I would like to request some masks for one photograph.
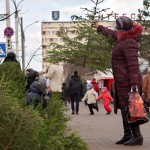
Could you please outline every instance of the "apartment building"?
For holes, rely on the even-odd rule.
[[[46,61],[46,54],[48,50],[53,49],[53,47],[49,46],[51,45],[49,44],[54,42],[59,44],[63,44],[63,39],[62,39],[57,36],[57,32],[59,32],[59,30],[60,26],[67,27],[67,28],[71,28],[73,26],[78,25],[78,22],[74,23],[76,22],[59,22],[54,21],[52,22],[42,22],[41,28],[42,36],[42,61],[43,59],[42,64],[42,70],[46,70],[46,69],[48,65],[48,63]],[[109,28],[114,28],[114,22],[110,22],[106,21],[107,22],[101,22],[101,24],[108,27]],[[69,36],[72,37],[76,36],[75,35],[75,32],[71,32]]]

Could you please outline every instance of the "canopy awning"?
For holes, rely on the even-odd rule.
[[[98,73],[94,74],[94,78],[97,80],[111,79],[114,79],[112,72],[112,69],[108,69],[104,72],[98,71],[96,72]]]

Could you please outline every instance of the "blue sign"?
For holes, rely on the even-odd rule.
[[[5,57],[6,57],[6,44],[4,43],[0,43],[0,58]]]
[[[59,11],[52,11],[52,19],[55,20],[59,20]]]

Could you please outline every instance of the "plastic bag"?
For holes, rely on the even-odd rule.
[[[145,106],[143,100],[138,92],[131,92],[129,96],[129,111],[128,122],[130,123],[137,122],[139,124],[143,124],[149,121],[148,114],[145,108]]]

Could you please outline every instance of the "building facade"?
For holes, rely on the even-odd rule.
[[[47,68],[49,64],[49,63],[46,62],[46,55],[48,50],[53,49],[52,45],[51,47],[50,44],[51,43],[53,43],[54,42],[59,44],[62,45],[64,44],[62,39],[61,38],[57,36],[57,32],[58,33],[61,26],[68,28],[70,28],[74,26],[77,26],[78,24],[78,22],[71,22],[73,21],[67,22],[59,22],[54,21],[52,22],[42,22],[41,28],[42,36],[42,61],[43,59],[42,64],[42,69],[44,72]],[[101,24],[108,27],[109,28],[114,28],[114,22],[110,22],[106,21],[107,22],[101,22]],[[69,36],[73,38],[75,36],[75,32],[71,32]]]

